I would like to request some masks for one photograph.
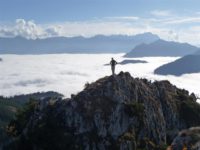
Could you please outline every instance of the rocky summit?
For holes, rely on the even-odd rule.
[[[7,130],[11,133],[14,133],[14,138],[11,143],[4,149],[18,149],[51,150],[55,149],[60,150],[64,149],[73,150],[126,150],[159,150],[166,149],[174,140],[178,136],[180,131],[191,127],[200,126],[200,105],[196,102],[196,98],[194,94],[190,94],[186,90],[178,88],[167,81],[158,81],[152,82],[145,79],[134,78],[128,73],[121,72],[115,76],[108,76],[98,80],[93,83],[85,85],[85,89],[76,95],[72,95],[71,99],[61,99],[57,100],[50,98],[42,101],[42,107],[40,101],[37,101],[32,110],[26,115],[26,120],[21,126],[17,119],[10,123]]]

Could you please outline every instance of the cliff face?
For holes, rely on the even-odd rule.
[[[188,148],[186,149],[199,150],[200,148],[200,127],[192,127],[194,128],[190,128],[186,130],[181,131],[173,141],[171,146],[173,150],[176,150],[183,149],[183,147]]]
[[[29,149],[57,149],[77,149],[94,150],[98,149],[102,150],[111,149],[119,149],[124,150],[131,149],[164,149],[164,145],[171,142],[180,130],[193,126],[197,126],[200,125],[200,105],[196,102],[196,98],[193,94],[189,95],[187,91],[179,89],[172,85],[167,81],[154,82],[152,83],[145,79],[132,78],[129,73],[124,73],[122,72],[114,77],[113,76],[105,77],[91,84],[87,84],[84,90],[76,95],[73,95],[71,99],[63,100],[58,100],[53,104],[49,104],[43,108],[37,108],[31,116],[24,130],[18,138],[17,142],[19,146],[22,136]]]

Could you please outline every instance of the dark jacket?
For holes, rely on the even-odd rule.
[[[115,66],[117,63],[113,58],[110,62],[111,67],[112,66]]]

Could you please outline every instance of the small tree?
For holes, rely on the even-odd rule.
[[[20,135],[23,130],[27,124],[32,114],[33,114],[36,107],[38,103],[35,99],[31,98],[30,98],[29,102],[25,104],[26,105],[22,108],[18,110],[17,111],[15,118],[15,119],[10,122],[7,127],[6,130],[8,134],[8,135],[16,137],[16,136]]]

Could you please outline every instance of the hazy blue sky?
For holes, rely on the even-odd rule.
[[[27,20],[31,19],[36,21],[39,23],[67,21],[73,21],[88,20],[96,18],[108,17],[117,16],[149,16],[151,11],[156,10],[169,10],[175,12],[179,14],[184,14],[199,11],[200,1],[198,0],[0,0],[0,21],[8,21],[17,19],[22,18]]]
[[[28,38],[42,38],[56,36],[75,36],[79,35],[88,36],[92,36],[98,34],[103,34],[107,35],[114,34],[127,34],[129,35],[146,32],[151,32],[157,34],[161,37],[168,40],[173,40],[183,42],[189,42],[200,46],[199,38],[200,39],[200,0],[0,0],[0,37],[10,37],[19,35]]]

